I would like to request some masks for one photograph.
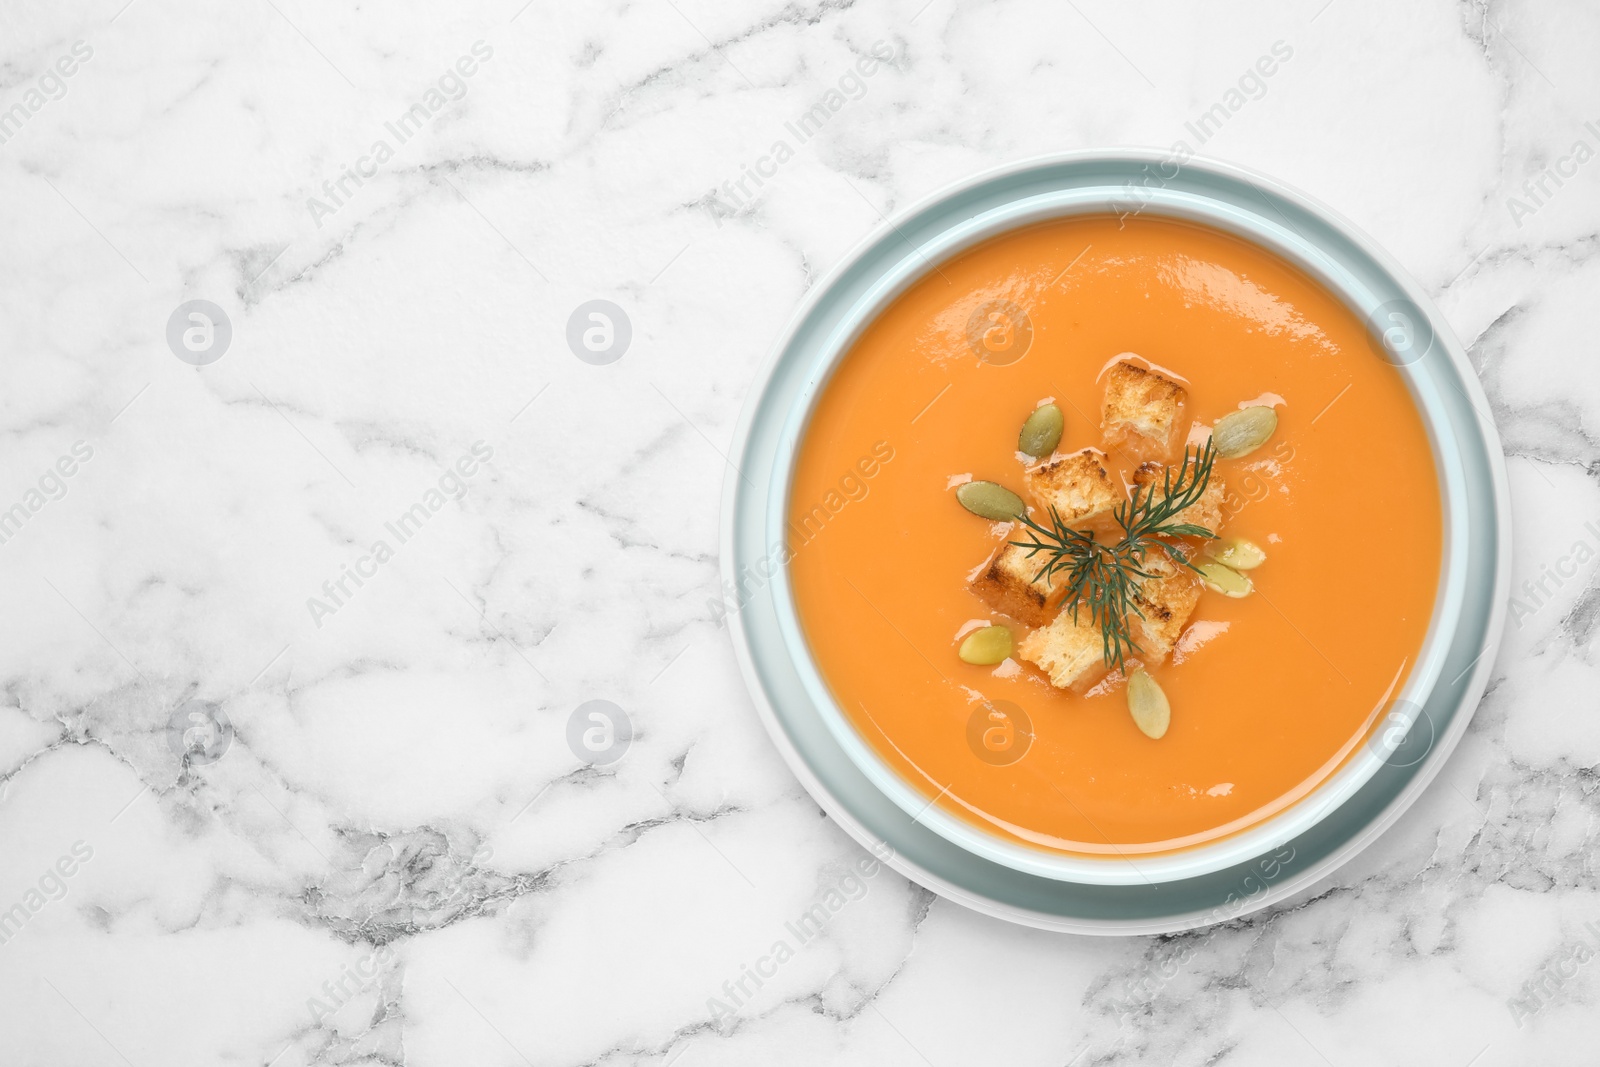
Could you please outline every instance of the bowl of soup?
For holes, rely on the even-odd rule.
[[[761,429],[771,443],[769,465],[734,486],[762,521],[769,556],[759,591],[796,684],[784,698],[804,707],[856,771],[915,823],[980,861],[1052,881],[1110,886],[1177,884],[1250,862],[1334,818],[1386,771],[1442,758],[1469,716],[1428,711],[1441,679],[1483,634],[1460,635],[1463,605],[1503,577],[1504,536],[1486,558],[1468,534],[1472,459],[1497,452],[1490,427],[1462,416],[1463,388],[1446,388],[1457,345],[1411,290],[1365,276],[1286,213],[1251,209],[1252,178],[1186,161],[1077,156],[1122,180],[1017,182],[985,199],[968,184],[945,198],[957,206],[895,255],[845,263],[832,285],[851,294],[792,368],[784,417]],[[1206,195],[1189,184],[1197,168],[1240,195]]]

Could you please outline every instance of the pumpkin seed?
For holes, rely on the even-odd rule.
[[[960,486],[956,492],[957,500],[969,511],[983,518],[995,521],[1012,521],[1024,513],[1024,503],[1018,495],[998,484],[986,481],[973,481]]]
[[[1259,566],[1266,560],[1266,554],[1258,545],[1246,539],[1232,536],[1217,539],[1209,544],[1207,554],[1212,558],[1237,571],[1249,571]]]
[[[977,630],[969,634],[961,643],[958,654],[962,661],[976,665],[994,665],[1002,663],[1011,656],[1013,648],[1013,635],[1009,628],[999,625],[992,625]]]
[[[1232,598],[1241,598],[1253,591],[1253,583],[1249,577],[1220,562],[1208,562],[1197,565],[1205,586]]]
[[[1033,458],[1041,458],[1052,454],[1061,440],[1064,428],[1064,417],[1059,407],[1052,403],[1037,408],[1026,418],[1019,435],[1018,449]]]
[[[1274,408],[1265,406],[1253,406],[1228,414],[1217,421],[1213,430],[1213,438],[1218,454],[1225,458],[1238,458],[1253,452],[1268,440],[1275,431],[1278,423],[1278,416]]]
[[[1136,668],[1128,677],[1127,700],[1130,714],[1139,730],[1151,739],[1160,739],[1167,731],[1170,721],[1170,706],[1167,698],[1158,683],[1141,668]]]

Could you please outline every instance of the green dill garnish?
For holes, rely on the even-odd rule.
[[[1028,550],[1029,558],[1042,553],[1046,559],[1034,579],[1060,578],[1066,588],[1065,599],[1077,623],[1080,610],[1086,608],[1102,633],[1104,664],[1120,670],[1127,656],[1140,650],[1131,633],[1129,615],[1143,617],[1135,598],[1140,580],[1157,576],[1143,567],[1150,551],[1160,548],[1176,564],[1198,571],[1181,546],[1168,539],[1185,537],[1214,538],[1214,532],[1195,524],[1174,521],[1183,511],[1199,501],[1209,483],[1216,454],[1210,438],[1201,449],[1187,448],[1179,469],[1166,468],[1159,494],[1155,485],[1134,486],[1130,498],[1119,505],[1113,515],[1123,534],[1115,543],[1100,542],[1092,533],[1068,528],[1052,506],[1047,527],[1022,514],[1019,518],[1032,540],[1009,542]]]

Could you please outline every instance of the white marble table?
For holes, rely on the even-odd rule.
[[[1600,373],[1591,318],[1600,271],[1599,11],[1593,4],[1253,3],[1222,12],[1090,2],[709,4],[703,0],[361,5],[302,0],[17,2],[0,12],[0,562],[4,696],[0,706],[0,1060],[9,1065],[618,1064],[1565,1064],[1593,1062],[1600,947],[1597,669]],[[1267,171],[1330,203],[1384,243],[1435,296],[1471,351],[1504,435],[1516,508],[1518,604],[1471,734],[1420,803],[1379,844],[1307,896],[1214,930],[1170,939],[1049,936],[971,914],[872,864],[797,786],[762,733],[712,611],[724,453],[751,379],[800,296],[887,212],[978,169],[1045,151],[1176,143]],[[568,746],[570,716],[591,699],[622,707],[634,732],[623,759],[588,766]],[[569,317],[592,299],[621,307],[632,337],[592,335],[581,360],[567,343]],[[791,924],[832,889],[845,898],[804,941]]]

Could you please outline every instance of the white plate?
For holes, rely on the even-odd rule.
[[[1372,242],[1326,208],[1268,179],[1215,163],[1174,164],[1155,153],[1073,153],[1006,167],[945,190],[885,224],[849,255],[798,311],[746,406],[723,502],[723,577],[746,594],[731,617],[742,670],[773,740],[814,798],[859,840],[891,852],[890,864],[936,892],[989,913],[1037,926],[1085,931],[1140,932],[1189,928],[1265,905],[1326,875],[1389,825],[1432,778],[1464,730],[1482,690],[1504,620],[1510,544],[1504,464],[1486,401],[1458,342],[1426,297]],[[1380,724],[1367,745],[1311,795],[1257,826],[1209,847],[1132,860],[1068,856],[1004,842],[936,807],[888,768],[856,732],[820,679],[794,613],[781,560],[792,462],[813,400],[838,358],[878,311],[937,262],[1000,232],[1051,217],[1109,210],[1184,218],[1237,233],[1303,268],[1367,319],[1412,391],[1433,443],[1445,517],[1444,566],[1430,634],[1402,697],[1414,711],[1403,719]]]

